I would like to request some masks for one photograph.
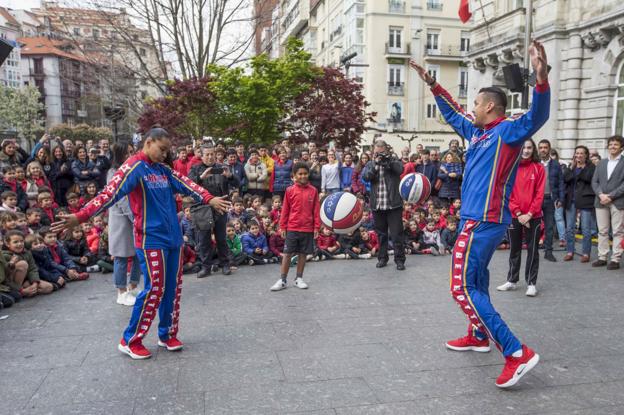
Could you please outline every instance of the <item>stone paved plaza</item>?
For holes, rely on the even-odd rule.
[[[116,305],[111,275],[95,275],[90,281],[74,283],[60,293],[24,302],[0,313],[9,317],[0,322],[0,414],[302,414],[327,415],[368,414],[619,414],[624,413],[624,271],[593,270],[587,263],[541,263],[538,298],[527,298],[523,290],[507,293],[492,292],[493,301],[512,329],[541,355],[541,363],[511,391],[498,390],[493,383],[502,368],[502,356],[495,350],[488,354],[451,352],[444,348],[444,340],[465,334],[467,321],[448,294],[448,257],[410,256],[407,271],[400,274],[391,267],[376,271],[374,260],[334,261],[309,264],[306,275],[311,289],[304,291],[294,288],[273,294],[268,289],[277,278],[277,266],[244,267],[231,277],[219,275],[201,281],[189,275],[184,282],[180,338],[187,344],[183,352],[157,351],[154,327],[145,343],[154,353],[153,359],[135,362],[115,350],[131,309]],[[492,286],[503,282],[508,252],[497,252],[491,268]]]

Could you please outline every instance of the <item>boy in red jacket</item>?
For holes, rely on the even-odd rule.
[[[291,259],[293,255],[298,254],[297,273],[294,285],[302,290],[309,287],[302,279],[307,255],[312,254],[314,250],[314,241],[318,236],[320,225],[320,204],[317,190],[309,182],[309,166],[303,162],[297,162],[293,167],[292,173],[294,184],[286,189],[280,220],[280,231],[285,240],[284,253],[281,266],[281,278],[271,287],[271,291],[278,291],[287,287],[287,277]]]

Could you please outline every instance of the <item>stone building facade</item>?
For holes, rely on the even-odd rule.
[[[544,43],[551,69],[550,80],[552,95],[550,119],[534,139],[550,139],[564,161],[570,160],[576,145],[583,144],[602,155],[606,155],[606,139],[613,134],[622,134],[624,125],[624,3],[616,0],[534,0],[533,37]],[[470,66],[469,79],[468,102],[472,102],[481,86],[504,85],[502,67],[510,63],[521,63],[524,48],[525,12],[523,0],[490,0],[472,3],[474,24],[471,34],[471,50],[468,56]],[[519,111],[519,94],[509,94],[511,112]]]

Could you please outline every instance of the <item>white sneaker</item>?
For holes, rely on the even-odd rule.
[[[437,247],[431,247],[430,250],[432,255],[434,256],[438,256],[440,253]]]
[[[304,282],[302,278],[297,278],[294,283],[295,286],[301,289],[307,289],[308,287],[308,285]]]
[[[349,257],[345,254],[337,254],[332,257],[335,259],[346,259]]]
[[[367,254],[360,254],[358,257],[361,259],[369,259],[371,258],[371,254],[369,253],[365,253]]]
[[[535,297],[537,294],[537,290],[535,285],[528,285],[526,293],[526,296]]]
[[[287,288],[286,282],[285,284],[281,278],[269,289],[272,291],[279,291],[284,289]]]
[[[134,306],[136,300],[135,296],[130,295],[127,291],[122,293],[118,293],[117,300],[117,304],[127,306]]]
[[[130,295],[134,297],[136,297],[140,294],[141,290],[137,287],[133,288],[135,289],[127,289],[127,293]]]
[[[100,271],[100,267],[97,265],[92,265],[94,266],[90,266],[86,267],[86,272],[90,273],[94,272],[98,272]]]
[[[507,291],[516,290],[517,286],[516,283],[508,282],[505,283],[497,287],[497,290],[500,291]]]

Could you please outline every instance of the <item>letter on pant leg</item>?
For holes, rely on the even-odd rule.
[[[160,340],[166,340],[177,335],[178,330],[178,326],[183,273],[182,266],[182,247],[173,249],[166,250],[166,264],[165,273],[166,283],[164,289],[164,295],[159,310],[159,327],[158,332]]]
[[[137,249],[137,257],[145,277],[145,288],[137,297],[129,324],[124,333],[124,338],[127,344],[141,340],[147,333],[156,315],[163,294],[164,274],[164,254],[162,250],[143,250]]]

